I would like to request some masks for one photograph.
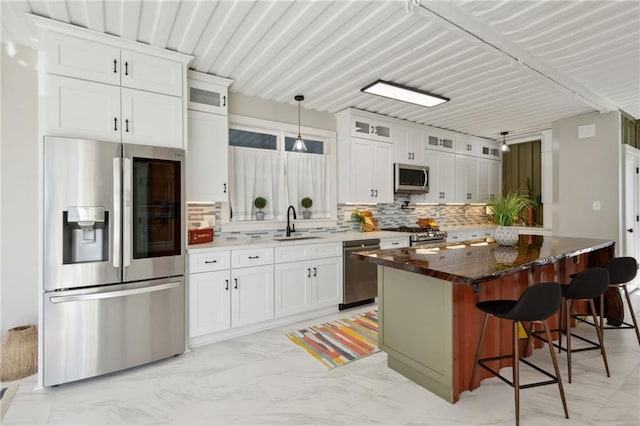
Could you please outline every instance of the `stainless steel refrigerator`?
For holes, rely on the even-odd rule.
[[[121,370],[181,353],[185,351],[184,220],[185,215],[183,151],[178,149],[54,137],[44,137],[44,221],[43,384],[50,386]]]

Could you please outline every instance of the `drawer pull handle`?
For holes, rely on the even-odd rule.
[[[236,278],[234,278],[234,288],[237,289],[238,289],[238,279]]]
[[[217,260],[211,260],[209,261],[210,260],[206,261],[205,260],[205,264],[208,264],[217,263]]]
[[[249,256],[248,259],[258,259],[261,257],[257,255],[255,256]]]
[[[227,292],[229,289],[229,280],[227,279],[225,279],[226,286],[225,289]]]
[[[317,268],[315,267],[313,268],[314,272],[313,276],[316,277],[317,275]]]
[[[400,243],[398,242],[393,242],[390,244],[394,245],[398,245]]]
[[[310,278],[311,276],[311,272],[310,268],[307,268],[307,277]]]

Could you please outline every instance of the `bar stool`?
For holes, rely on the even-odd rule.
[[[558,348],[560,354],[564,349],[567,353],[568,375],[569,384],[572,380],[571,353],[596,349],[600,349],[604,364],[607,377],[611,377],[609,370],[601,325],[598,320],[593,300],[598,297],[602,313],[603,296],[609,285],[609,272],[604,268],[590,268],[572,276],[572,281],[567,285],[561,285],[562,293],[562,302],[560,310],[560,320],[561,328],[550,330],[560,332],[558,343],[552,343]],[[570,331],[570,322],[572,318],[583,321],[578,314],[572,314],[573,306],[575,301],[586,301],[594,324],[598,341],[597,343]],[[581,348],[572,348],[572,336],[589,344],[589,346]],[[562,345],[562,334],[567,335],[567,344],[565,349]],[[530,334],[544,341],[545,339],[539,336],[539,332],[534,332]],[[561,327],[564,322],[564,328]]]
[[[601,329],[635,329],[637,339],[640,345],[640,333],[637,321],[626,284],[636,277],[638,265],[634,257],[617,257],[609,260],[605,266],[609,274],[610,279],[609,286],[619,289],[623,289],[633,324],[622,321],[622,326],[610,326],[604,327],[602,319],[602,309],[600,323]]]
[[[525,359],[521,359],[519,355],[518,322],[531,322],[529,329],[530,334],[533,323],[542,323],[548,340],[552,342],[547,318],[557,311],[561,303],[561,289],[559,283],[540,283],[528,287],[522,294],[518,300],[491,300],[477,303],[476,307],[485,313],[471,378],[471,384],[470,389],[472,389],[478,365],[487,370],[500,379],[514,388],[516,426],[519,425],[519,393],[521,389],[544,385],[557,383],[562,401],[565,417],[569,418],[566,401],[558,366],[558,362],[553,348],[549,345],[549,349],[555,372],[555,376]],[[497,356],[480,359],[480,354],[484,338],[489,315],[513,321],[513,354]],[[552,379],[544,381],[522,385],[519,382],[519,361],[521,361]],[[513,376],[512,381],[504,377],[498,372],[486,365],[487,362],[499,360],[508,358],[513,358]]]

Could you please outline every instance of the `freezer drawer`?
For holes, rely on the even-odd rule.
[[[183,277],[172,278],[127,284],[106,286],[88,289],[44,293],[43,366],[44,386],[50,386],[104,374],[147,363],[184,352],[185,348],[185,293]]]

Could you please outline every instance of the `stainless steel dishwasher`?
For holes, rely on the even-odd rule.
[[[350,254],[357,251],[376,250],[380,248],[380,239],[364,239],[364,240],[343,241],[343,303],[338,306],[340,310],[368,303],[373,303],[374,299],[377,295],[377,265],[360,259]]]

